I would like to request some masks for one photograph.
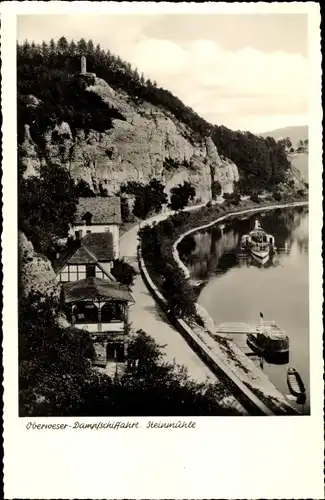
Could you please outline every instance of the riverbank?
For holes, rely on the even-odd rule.
[[[167,266],[171,266],[175,272],[181,272],[179,279],[181,291],[182,279],[188,282],[189,271],[178,256],[177,246],[185,236],[200,229],[211,226],[230,217],[246,213],[308,204],[307,200],[299,200],[288,203],[274,203],[266,202],[258,204],[246,201],[241,203],[240,209],[232,207],[204,207],[183,217],[179,214],[170,218],[164,222],[164,227],[159,227],[161,223],[154,226],[147,234],[143,233],[142,236],[152,238],[154,234],[164,229],[169,232],[163,247],[160,251],[160,258],[156,258],[152,252],[152,243],[149,254],[145,252],[144,259],[155,276],[155,283],[162,292],[162,282],[160,278]],[[247,387],[276,414],[296,414],[296,411],[270,381],[266,375],[245,355],[233,341],[225,336],[218,335],[216,331],[216,325],[205,309],[194,303],[194,314],[186,314],[184,318],[195,333],[220,361],[225,364],[241,381]],[[159,268],[155,270],[155,260]],[[185,302],[188,301],[188,297],[184,298]]]
[[[180,258],[178,253],[177,248],[180,242],[187,236],[198,231],[209,228],[210,227],[216,225],[224,220],[228,219],[231,217],[251,213],[259,212],[267,210],[272,210],[282,208],[301,206],[307,205],[309,201],[298,201],[294,202],[281,204],[280,203],[269,205],[271,204],[266,203],[261,206],[257,206],[253,208],[229,213],[219,217],[211,222],[190,229],[177,238],[173,245],[173,256],[179,268],[181,268],[187,278],[191,277],[188,269],[185,265]]]

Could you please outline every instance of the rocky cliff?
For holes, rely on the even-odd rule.
[[[19,232],[18,238],[19,258],[20,267],[19,272],[21,294],[26,296],[33,290],[46,294],[53,294],[59,296],[60,288],[55,278],[55,274],[50,262],[48,259],[36,253],[31,242],[26,237],[24,233]]]
[[[229,160],[220,157],[216,147],[209,137],[194,136],[193,132],[170,113],[149,103],[131,100],[126,93],[113,90],[103,79],[95,78],[92,85],[87,86],[87,91],[96,93],[108,107],[116,109],[124,119],[114,119],[112,128],[102,133],[94,130],[77,129],[72,132],[68,123],[62,122],[45,131],[43,137],[45,146],[42,150],[36,145],[27,125],[25,129],[25,138],[22,146],[23,160],[27,166],[26,175],[34,174],[40,165],[50,159],[65,165],[75,179],[85,179],[94,191],[98,192],[100,183],[111,194],[117,192],[122,183],[133,180],[146,183],[153,178],[160,179],[166,186],[167,194],[173,186],[185,180],[190,182],[196,187],[196,200],[205,202],[211,199],[211,181],[219,180],[224,192],[232,192],[233,182],[239,180],[237,166]],[[170,158],[179,163],[177,168],[164,168],[164,161]],[[37,107],[35,100],[32,105]],[[183,165],[184,159],[187,163]]]

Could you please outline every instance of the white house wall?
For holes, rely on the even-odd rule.
[[[69,282],[78,281],[86,278],[86,265],[74,265],[68,264],[63,268],[57,276],[57,280],[61,282]],[[95,267],[96,277],[102,279],[111,279],[96,265]],[[112,267],[112,263],[100,263],[101,267],[107,272],[109,273]]]

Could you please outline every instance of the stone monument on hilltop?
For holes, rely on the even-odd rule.
[[[81,74],[86,74],[86,57],[83,55],[81,58]]]
[[[86,69],[87,64],[86,57],[83,55],[81,58],[81,70],[79,74],[79,76],[87,77],[86,78],[86,80],[90,82],[94,83],[94,78],[96,78],[96,74],[87,72],[87,67]]]

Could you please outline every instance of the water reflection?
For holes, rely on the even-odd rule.
[[[180,256],[189,269],[194,279],[207,280],[214,275],[223,274],[235,267],[248,267],[253,266],[261,269],[282,266],[282,256],[298,253],[308,253],[308,207],[303,206],[292,209],[279,209],[258,214],[259,219],[264,230],[275,237],[276,252],[263,261],[248,254],[240,249],[240,241],[242,236],[250,232],[253,228],[256,215],[250,215],[228,221],[220,226],[214,226],[185,237],[180,244],[178,248]]]
[[[289,366],[294,366],[301,375],[306,386],[307,398],[304,411],[309,412],[309,295],[308,253],[309,249],[308,232],[308,206],[298,207],[268,211],[262,213],[245,215],[226,222],[221,226],[215,226],[193,234],[184,239],[179,249],[181,258],[190,270],[192,279],[204,281],[199,297],[199,302],[206,308],[217,324],[225,322],[239,322],[256,323],[259,319],[259,312],[263,311],[266,320],[273,320],[288,334],[290,341],[289,362],[282,365],[276,365],[263,361],[263,369],[273,382],[284,394],[288,394],[286,374]],[[264,262],[255,259],[240,249],[241,237],[253,229],[257,215],[263,229],[275,238],[276,251]],[[246,335],[238,335],[233,339],[247,352]],[[260,360],[252,358],[258,364]]]

